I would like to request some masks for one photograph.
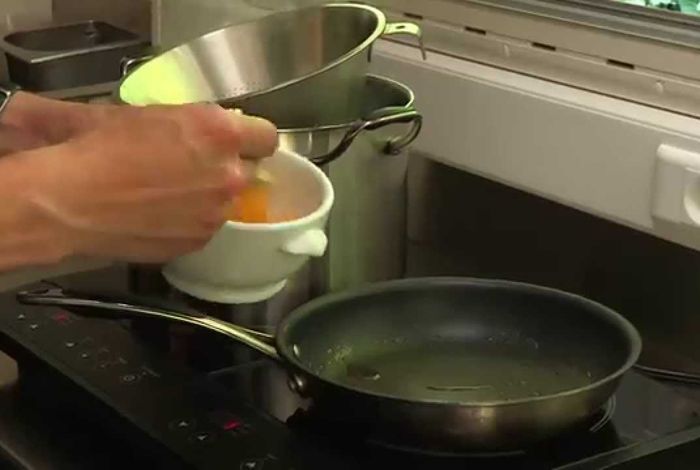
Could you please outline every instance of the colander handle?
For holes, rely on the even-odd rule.
[[[417,38],[423,60],[427,60],[427,55],[423,39],[422,30],[420,26],[414,23],[406,22],[393,22],[386,25],[382,36],[407,35]]]
[[[121,77],[124,78],[139,66],[147,62],[155,57],[154,55],[143,55],[145,56],[131,57],[123,57],[120,63]]]
[[[340,157],[352,144],[357,136],[366,131],[370,131],[379,129],[388,125],[400,123],[408,123],[412,124],[408,132],[403,136],[394,138],[387,142],[383,150],[385,154],[395,155],[399,153],[408,145],[413,142],[420,132],[422,127],[422,115],[414,109],[410,108],[406,108],[386,107],[379,110],[370,117],[366,119],[362,119],[355,122],[346,133],[337,145],[330,151],[327,154],[311,158],[312,162],[320,166],[328,164]]]

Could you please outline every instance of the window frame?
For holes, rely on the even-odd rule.
[[[415,21],[423,25],[427,49],[525,74],[700,118],[700,18],[691,17],[624,4],[615,4],[610,0],[372,0],[373,4],[385,10],[392,20]],[[402,43],[411,44],[411,39],[398,39]]]

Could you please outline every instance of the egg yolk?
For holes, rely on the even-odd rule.
[[[230,210],[228,217],[231,220],[247,223],[269,223],[269,217],[268,211],[269,203],[269,187],[264,184],[255,184],[247,187],[240,192],[235,199]]]
[[[240,192],[235,199],[227,215],[227,219],[234,221],[246,223],[278,223],[290,221],[300,217],[296,214],[289,210],[274,214],[270,209],[270,187],[266,184],[254,184],[247,187]]]

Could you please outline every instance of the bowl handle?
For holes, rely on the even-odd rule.
[[[300,256],[320,257],[324,255],[328,245],[328,240],[324,231],[320,229],[313,229],[305,232],[299,236],[289,241],[282,247],[282,251],[289,254]]]

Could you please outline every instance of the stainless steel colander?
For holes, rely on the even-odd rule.
[[[364,88],[372,44],[380,37],[390,34],[411,34],[421,39],[420,27],[412,23],[387,23],[385,15],[378,9],[366,5],[338,3],[281,12],[251,22],[227,27],[210,33],[151,58],[127,63],[127,74],[123,80],[119,92],[121,100],[127,103],[154,104],[177,104],[197,102],[212,102],[242,108],[248,113],[262,116],[275,115],[278,126],[295,127],[349,122],[361,113],[362,100],[358,99]],[[129,72],[128,65],[138,65]]]

